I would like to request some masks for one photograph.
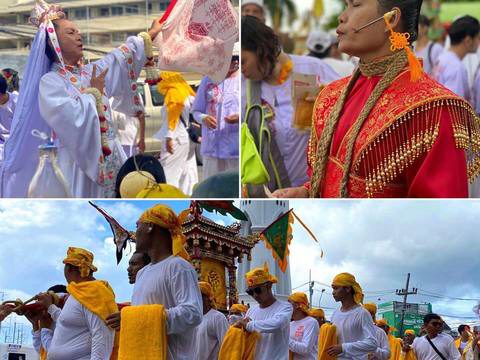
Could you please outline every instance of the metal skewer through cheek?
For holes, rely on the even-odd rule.
[[[391,11],[386,13],[382,16],[373,20],[357,29],[354,30],[354,33],[358,33],[361,30],[379,21],[385,19],[383,18],[387,17],[389,21],[394,14],[395,16],[396,11],[394,10]]]

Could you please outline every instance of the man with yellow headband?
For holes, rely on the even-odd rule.
[[[290,303],[283,301],[277,300],[272,293],[272,285],[277,282],[276,277],[270,274],[268,268],[265,263],[264,268],[256,268],[245,274],[247,288],[246,292],[260,305],[250,307],[247,312],[245,318],[237,322],[234,326],[243,328],[249,332],[258,332],[262,336],[257,340],[255,354],[255,360],[288,360],[289,356],[289,351],[288,347],[289,339],[289,326],[293,310]]]
[[[319,324],[313,317],[309,316],[309,303],[306,294],[301,292],[296,292],[289,296],[288,301],[293,307],[292,321],[290,323],[290,330],[289,349],[291,353],[291,359],[296,360],[317,360],[318,348]]]
[[[325,314],[323,310],[324,309],[316,308],[312,308],[310,311],[310,316],[317,320],[317,321],[318,322],[320,329],[322,325],[326,323]]]
[[[228,329],[228,323],[225,315],[218,311],[216,307],[212,286],[208,282],[200,281],[199,285],[202,296],[203,306],[203,318],[201,323],[196,330],[196,360],[217,360],[219,351],[225,335]]]
[[[371,353],[371,359],[386,360],[390,358],[390,349],[388,339],[386,334],[384,330],[377,326],[375,326],[377,343],[379,344],[375,352]],[[367,303],[362,306],[371,314],[372,320],[375,325],[377,308],[376,304],[372,303]]]
[[[411,329],[408,329],[404,331],[404,336],[402,340],[402,344],[401,359],[404,360],[416,360],[414,353],[412,350],[412,344],[416,337],[415,331]]]
[[[375,351],[379,345],[377,344],[375,326],[372,321],[372,318],[368,311],[361,306],[363,299],[363,291],[353,275],[346,273],[342,273],[334,277],[332,282],[333,296],[336,302],[341,302],[341,308],[334,311],[331,321],[336,327],[339,344],[329,347],[326,352],[331,356],[335,356],[339,359],[368,359],[368,354]]]
[[[68,284],[67,289],[70,295],[61,310],[54,304],[51,294],[43,293],[38,295],[38,301],[43,304],[56,322],[56,325],[52,340],[48,349],[48,360],[106,360],[110,358],[113,349],[115,332],[106,325],[105,320],[108,315],[118,311],[113,291],[106,282],[97,280],[92,276],[97,269],[93,264],[93,254],[85,249],[70,247],[64,260],[64,274]]]
[[[230,307],[229,312],[228,317],[227,317],[229,325],[232,325],[243,318],[248,310],[247,306],[243,304],[234,304]]]
[[[136,251],[147,253],[151,260],[151,263],[142,268],[137,274],[132,297],[132,306],[139,305],[160,304],[164,306],[166,311],[168,343],[167,358],[173,360],[193,360],[195,353],[195,327],[202,322],[202,299],[195,270],[187,260],[189,256],[184,247],[186,239],[182,232],[181,224],[174,211],[167,206],[159,204],[147,210],[142,214],[137,222],[136,241]],[[120,312],[109,317],[108,324],[114,328],[120,328]]]

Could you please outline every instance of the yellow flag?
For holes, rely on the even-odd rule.
[[[314,17],[318,18],[322,16],[324,12],[323,0],[314,0],[313,9],[313,13]]]

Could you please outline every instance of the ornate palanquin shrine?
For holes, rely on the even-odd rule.
[[[186,248],[191,258],[191,263],[195,267],[200,281],[208,281],[212,286],[215,296],[216,303],[219,310],[227,310],[227,301],[229,307],[233,304],[238,302],[238,293],[236,283],[236,271],[235,260],[241,263],[245,255],[251,261],[251,250],[259,240],[257,236],[249,236],[247,237],[239,235],[241,224],[236,222],[228,226],[224,226],[217,223],[202,215],[202,209],[199,205],[192,202],[191,212],[182,224],[183,232],[187,239]],[[226,278],[228,273],[228,283]]]

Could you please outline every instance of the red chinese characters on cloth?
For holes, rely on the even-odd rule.
[[[238,17],[236,12],[229,0],[183,0],[173,2],[169,8],[169,14],[163,24],[162,30],[154,42],[159,50],[158,64],[160,69],[164,70],[185,72],[189,71],[201,73],[217,83],[224,80],[229,68],[234,44],[238,39]]]
[[[468,166],[465,151],[472,148],[472,138],[478,137],[478,121],[468,103],[437,83],[426,75],[419,81],[414,83],[409,80],[410,73],[404,70],[384,92],[373,108],[355,140],[351,166],[347,188],[349,197],[468,197],[468,179],[476,177],[478,173],[476,155]],[[339,197],[342,178],[345,170],[346,147],[353,123],[357,119],[369,96],[382,76],[365,77],[361,74],[347,98],[342,110],[333,138],[324,178],[320,187],[321,197]],[[317,145],[325,124],[337,100],[350,78],[344,78],[329,85],[320,93],[315,106],[313,118],[314,128],[309,144],[308,153],[308,174],[311,179],[316,156]]]

